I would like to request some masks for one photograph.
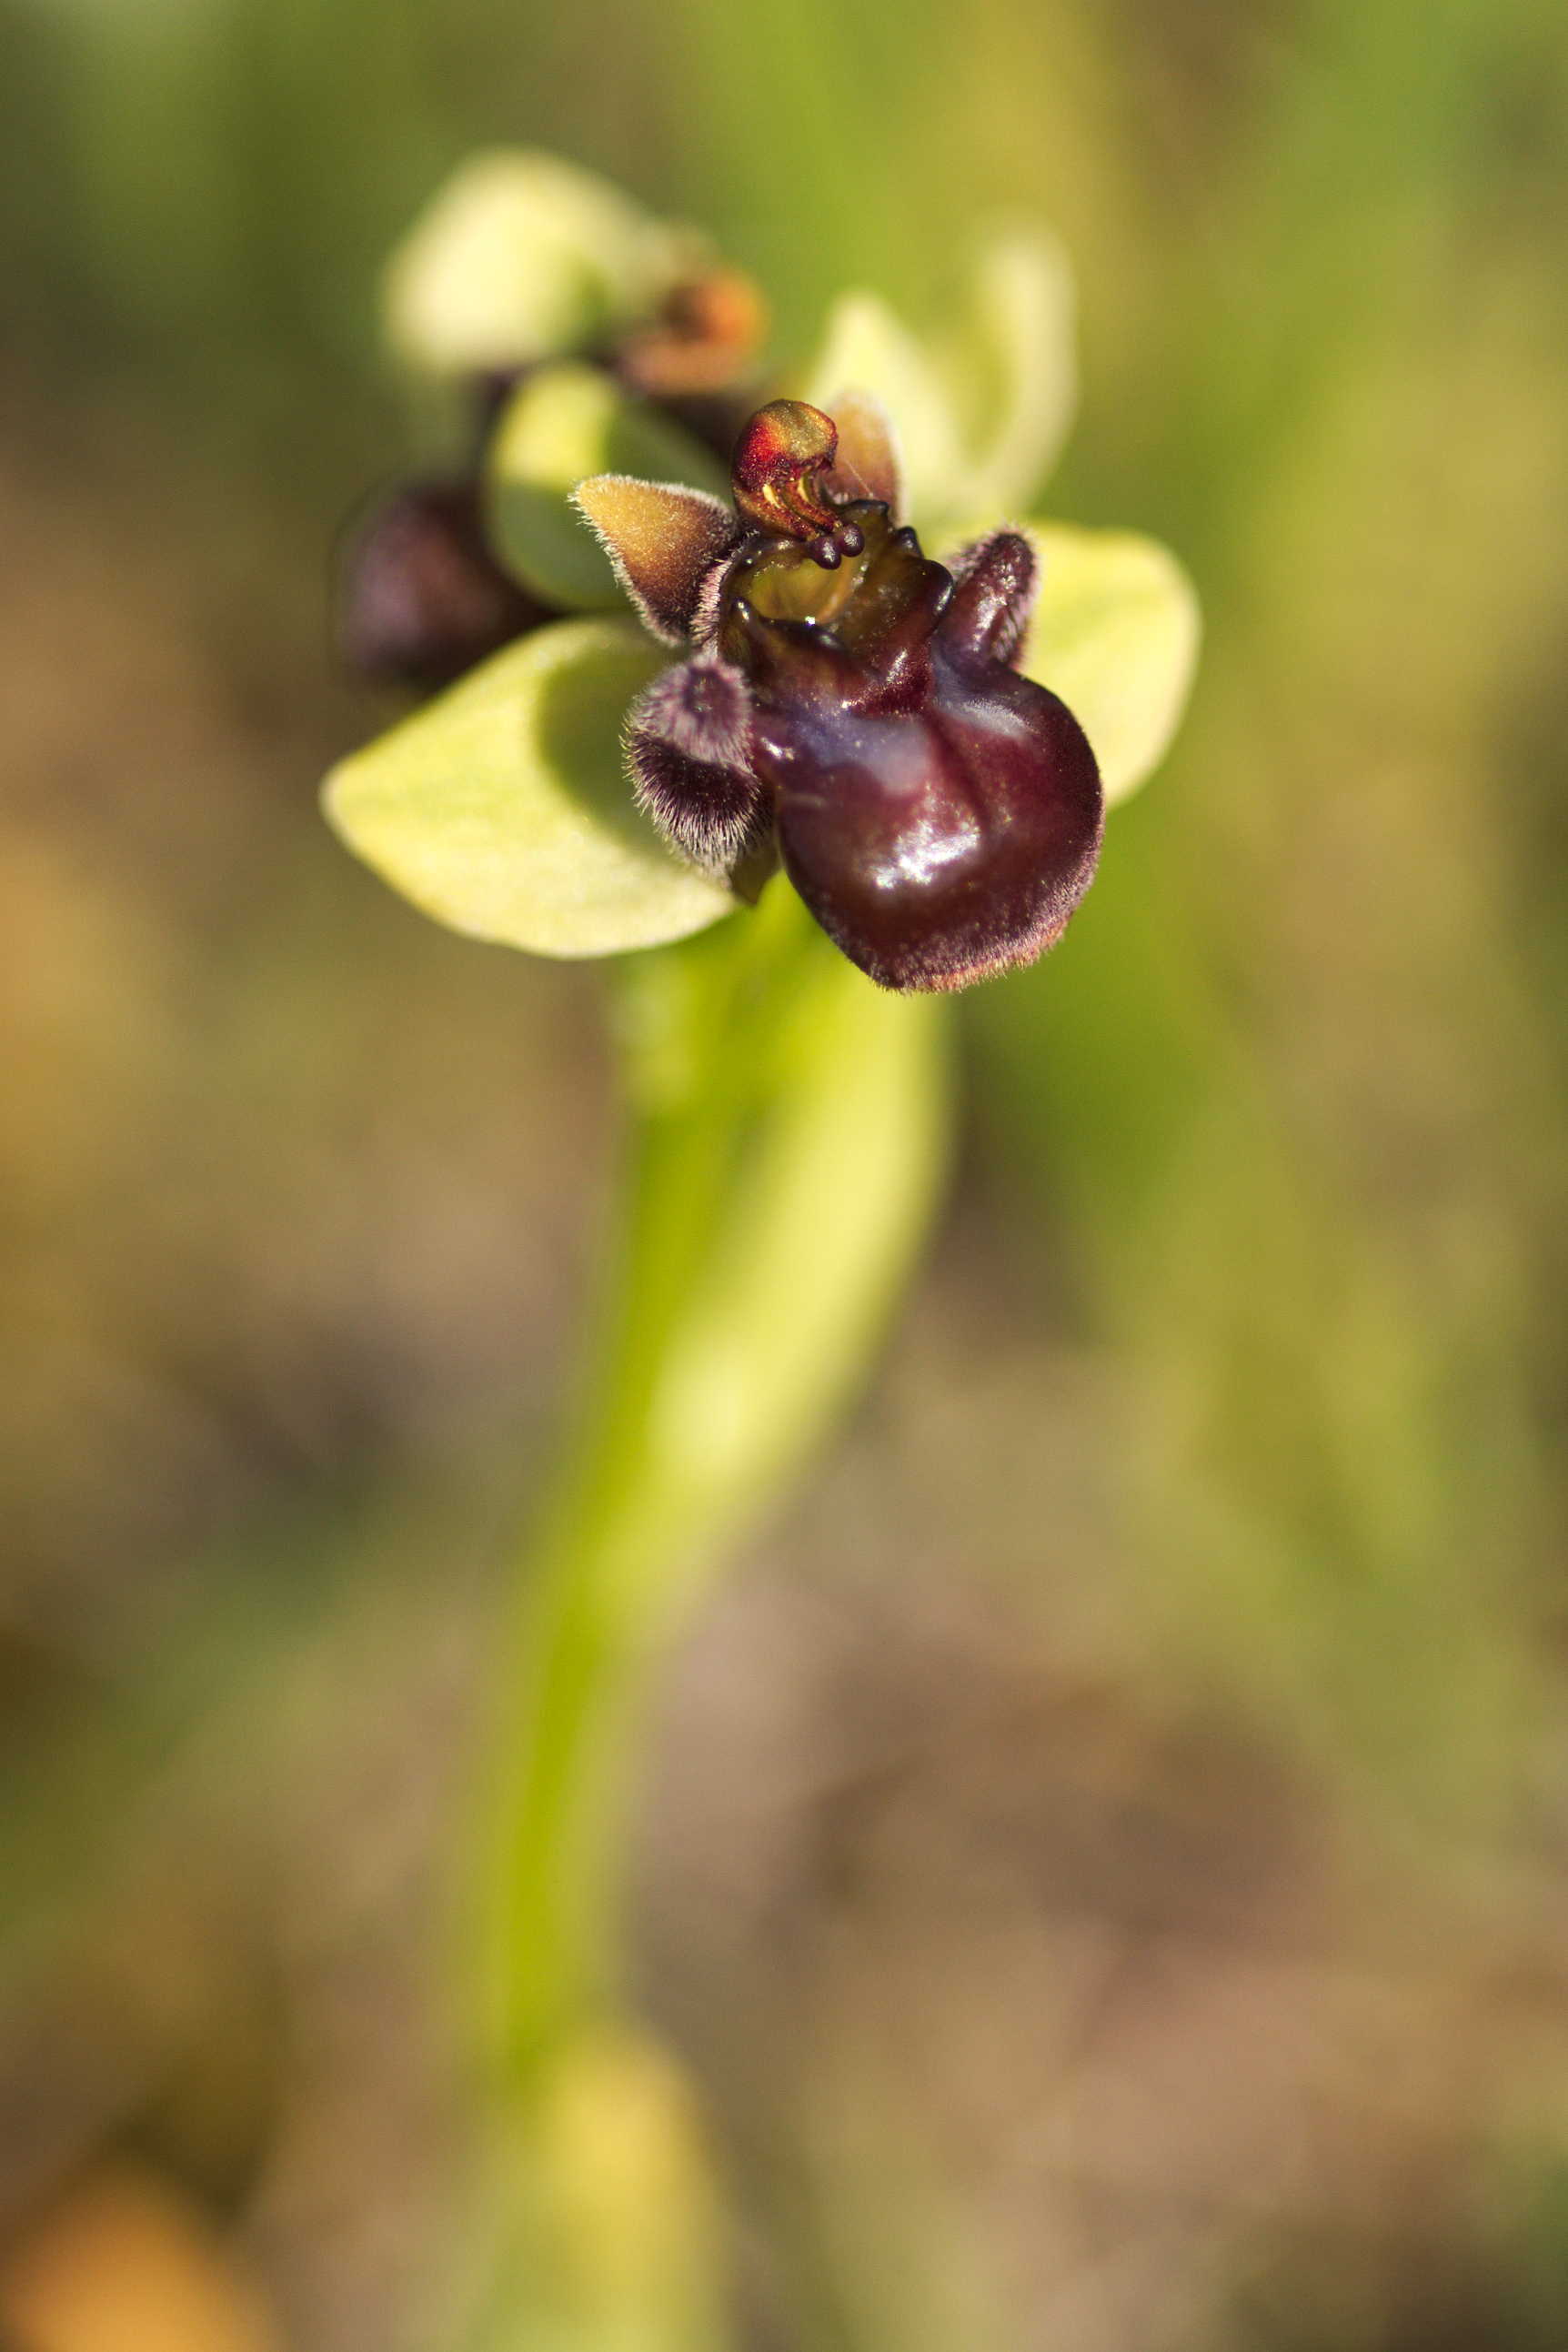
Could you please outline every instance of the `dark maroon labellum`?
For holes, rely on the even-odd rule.
[[[843,951],[882,985],[900,989],[951,989],[1037,957],[1058,937],[1092,877],[1101,835],[1101,795],[1096,761],[1082,730],[1062,701],[994,656],[996,575],[1019,571],[1030,557],[1026,543],[1010,536],[991,542],[963,583],[921,555],[912,532],[893,529],[882,507],[851,509],[866,540],[866,559],[842,605],[826,618],[763,617],[763,604],[787,602],[773,557],[725,615],[721,644],[753,683],[752,769],[771,797],[784,867],[812,912]]]
[[[888,497],[853,495],[856,487],[891,488],[891,457],[862,408],[852,460],[826,415],[784,401],[760,412],[741,437],[734,460],[735,541],[687,597],[699,655],[657,680],[634,716],[629,750],[642,803],[689,856],[723,871],[773,831],[787,875],[816,918],[848,958],[881,985],[897,990],[951,990],[1035,959],[1058,938],[1093,877],[1102,833],[1102,796],[1094,752],[1067,705],[1015,669],[1036,590],[1036,556],[1021,534],[1002,530],[971,547],[951,571],[925,557],[912,530],[896,525]],[[613,541],[614,478],[607,477],[584,504]]]

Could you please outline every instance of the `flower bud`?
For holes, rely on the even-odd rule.
[[[437,480],[412,484],[392,494],[372,512],[352,539],[343,562],[338,615],[340,647],[346,665],[365,680],[434,693],[545,617],[545,609],[499,566],[487,545],[477,482]]]

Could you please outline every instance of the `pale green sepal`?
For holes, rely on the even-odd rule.
[[[396,889],[436,919],[478,938],[561,959],[605,956],[678,940],[701,929],[735,908],[732,895],[678,859],[635,806],[619,740],[627,705],[668,658],[630,622],[599,620],[560,623],[519,640],[420,712],[340,764],[324,786],[325,813],[345,844]]]
[[[1070,262],[1059,240],[1037,228],[1023,226],[994,236],[979,257],[971,296],[972,325],[952,345],[949,366],[962,414],[971,424],[964,478],[945,501],[951,512],[958,491],[975,511],[1014,512],[1031,502],[1050,473],[1072,424],[1078,403],[1076,290]]]
[[[1025,527],[1041,560],[1041,587],[1018,668],[1060,697],[1077,715],[1096,751],[1109,806],[1128,798],[1163,760],[1183,715],[1195,669],[1201,634],[1200,606],[1189,576],[1164,546],[1142,535],[1035,522]]]
[[[848,292],[837,299],[828,317],[823,347],[811,371],[805,397],[831,415],[836,397],[847,391],[870,392],[881,401],[896,430],[904,479],[903,513],[917,520],[970,503],[955,488],[962,460],[950,394],[923,346],[879,297],[866,292]]]
[[[868,391],[881,399],[896,426],[905,473],[904,514],[929,533],[954,516],[1016,508],[1033,499],[1059,451],[1077,405],[1076,302],[1071,267],[1060,244],[1044,230],[1023,226],[994,236],[979,257],[960,330],[929,344],[912,333],[879,297],[860,291],[841,295],[828,316],[824,345],[810,373],[806,397],[831,414],[836,397],[848,390]]]
[[[693,253],[692,233],[657,221],[606,181],[550,153],[498,148],[472,156],[439,190],[391,257],[383,281],[386,341],[401,362],[425,374],[450,376],[519,366],[586,348],[607,330],[650,309]]]
[[[500,557],[524,584],[549,603],[581,610],[611,611],[624,608],[626,598],[603,547],[570,499],[572,488],[591,475],[620,473],[724,495],[729,486],[722,467],[694,438],[594,366],[563,362],[539,370],[521,385],[505,410],[487,456],[487,500],[491,538]]]

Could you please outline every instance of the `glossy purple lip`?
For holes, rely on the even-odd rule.
[[[716,501],[603,476],[578,492],[651,624],[696,646],[693,656],[662,674],[633,712],[627,749],[639,800],[677,845],[709,870],[736,874],[776,854],[811,912],[845,954],[884,988],[950,991],[1035,959],[1058,938],[1094,876],[1102,830],[1102,797],[1095,757],[1077,719],[1058,698],[1015,669],[1037,583],[1034,551],[1019,533],[1001,530],[970,547],[951,570],[925,557],[912,530],[895,523],[896,470],[860,412],[852,467],[840,465],[837,429],[820,411],[782,401],[757,414],[736,446],[734,518]],[[846,474],[889,495],[847,495]]]
[[[896,989],[951,989],[1036,958],[1057,940],[1093,877],[1101,835],[1101,797],[1095,759],[1075,718],[1056,697],[1002,665],[957,654],[939,639],[932,646],[921,707],[896,714],[784,706],[760,710],[753,733],[753,769],[771,793],[784,869],[815,917],[846,954],[881,985]]]

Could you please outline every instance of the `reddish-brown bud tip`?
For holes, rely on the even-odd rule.
[[[738,380],[759,348],[767,328],[767,309],[759,289],[751,278],[734,268],[717,268],[679,283],[667,295],[657,320],[630,332],[616,353],[619,371],[637,389],[657,399],[676,400],[721,390]]]

